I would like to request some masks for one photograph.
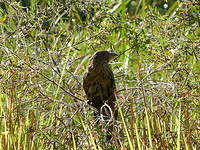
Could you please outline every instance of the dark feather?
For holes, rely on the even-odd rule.
[[[116,88],[115,84],[114,75],[109,65],[109,61],[116,56],[116,55],[117,54],[106,51],[100,51],[96,53],[95,53],[91,59],[88,68],[87,72],[84,74],[83,81],[83,86],[86,96],[89,101],[90,104],[98,110],[100,116],[100,114],[102,106],[106,103],[110,107],[115,118],[117,113],[115,106],[116,99],[115,94]],[[102,112],[104,116],[111,117],[107,112],[104,111]]]

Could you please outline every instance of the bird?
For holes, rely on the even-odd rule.
[[[103,119],[107,118],[108,120],[113,119],[117,119],[117,111],[115,101],[116,103],[116,95],[115,97],[116,92],[116,88],[114,75],[112,70],[109,64],[109,62],[118,56],[115,52],[111,52],[104,50],[102,51],[97,51],[91,58],[89,62],[88,68],[83,77],[83,88],[85,92],[89,105],[93,106],[98,111],[94,112],[94,115],[97,119],[97,117],[104,116]]]

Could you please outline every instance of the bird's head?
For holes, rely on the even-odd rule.
[[[99,51],[95,53],[92,58],[94,64],[95,63],[101,64],[108,63],[113,59],[117,56],[118,56],[116,53],[107,51]]]

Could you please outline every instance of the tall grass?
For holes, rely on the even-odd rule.
[[[0,3],[0,90],[0,149],[4,150],[19,149],[42,149],[140,149],[186,149],[200,149],[200,108],[200,65],[199,61],[200,57],[200,37],[199,17],[200,11],[198,2],[192,1],[170,3],[171,7],[166,10],[155,8],[151,1],[120,1],[114,4],[110,1],[101,2],[97,1],[33,1],[27,6],[15,1],[4,1]],[[119,109],[119,116],[114,126],[115,130],[111,142],[105,141],[105,130],[108,126],[98,126],[92,115],[94,110],[88,105],[82,87],[82,77],[87,67],[90,56],[97,50],[115,50],[120,56],[111,64],[115,75],[117,90],[117,105]]]

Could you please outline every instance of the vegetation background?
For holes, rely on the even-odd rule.
[[[200,149],[200,27],[200,1],[190,0],[181,1],[169,0],[158,1],[154,0],[60,0],[0,0],[0,150],[31,150],[60,149],[135,149],[139,150],[148,149],[163,149],[168,150],[177,149],[196,150]],[[98,50],[113,50],[120,55],[112,64],[116,80],[117,90],[117,104],[119,108],[119,118],[117,122],[115,135],[109,143],[104,140],[106,133],[96,125],[92,115],[93,110],[87,105],[82,87],[82,77],[87,67],[89,58]]]

